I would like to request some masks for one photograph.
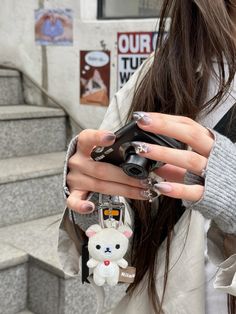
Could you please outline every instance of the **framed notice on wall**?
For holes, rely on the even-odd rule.
[[[80,103],[88,105],[95,105],[108,106],[109,102],[110,78],[110,51],[80,51]]]
[[[157,32],[127,32],[123,33],[118,33],[118,75],[117,84],[118,90],[128,81],[131,76],[138,68],[147,57],[155,50],[157,37]]]

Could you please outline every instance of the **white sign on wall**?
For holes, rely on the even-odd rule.
[[[118,81],[117,79],[118,85],[118,90],[128,81],[131,76],[138,68],[147,57],[155,50],[157,38],[157,32],[127,32],[123,33],[118,33]]]

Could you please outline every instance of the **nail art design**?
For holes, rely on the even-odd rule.
[[[152,180],[149,176],[147,179],[140,180],[140,184],[145,188],[151,188],[152,184]]]
[[[158,193],[149,189],[148,189],[144,191],[141,191],[141,196],[148,200],[150,202],[152,202],[155,197],[159,196]]]
[[[151,120],[150,116],[147,113],[143,112],[134,112],[133,115],[133,119],[137,122],[139,122],[143,124],[143,125],[147,125],[150,124]]]
[[[141,142],[132,142],[133,147],[134,146],[136,154],[142,153],[146,153],[150,151],[150,148],[148,144]]]

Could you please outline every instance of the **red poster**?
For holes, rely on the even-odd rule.
[[[110,76],[110,51],[80,51],[80,103],[88,105],[95,105],[108,106],[109,102]]]

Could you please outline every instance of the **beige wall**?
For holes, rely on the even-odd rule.
[[[122,20],[96,21],[96,0],[54,0],[49,1],[45,0],[1,0],[0,21],[0,40],[1,44],[0,57],[0,63],[10,63],[23,69],[29,73],[39,84],[43,84],[43,69],[47,69],[48,75],[47,79],[49,92],[57,99],[61,102],[68,112],[73,116],[74,120],[90,128],[98,127],[105,113],[105,109],[97,106],[90,107],[79,104],[79,50],[85,50],[102,49],[105,44],[106,49],[111,50],[111,86],[110,91],[112,96],[116,92],[117,62],[116,46],[117,36],[117,32],[136,31],[155,31],[156,19],[130,20]],[[38,8],[39,4],[43,4],[47,8],[71,8],[74,12],[74,44],[70,47],[58,47],[52,46],[44,48],[35,45],[34,40],[34,10]],[[41,100],[32,89],[26,87],[26,94],[28,102],[40,104]]]

